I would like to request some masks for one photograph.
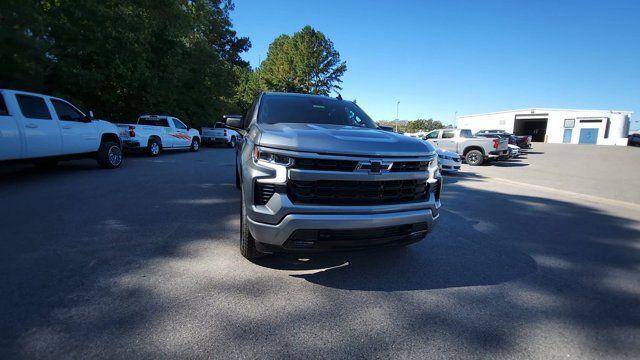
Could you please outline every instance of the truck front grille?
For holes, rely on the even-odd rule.
[[[427,171],[428,166],[428,162],[424,161],[407,161],[405,162],[394,162],[390,171],[393,172],[408,172]]]
[[[299,181],[293,180],[288,183],[288,194],[294,203],[302,203],[332,205],[376,205],[404,203],[428,199],[429,187],[425,180],[401,180],[379,181],[338,181],[330,180],[308,181]]]
[[[296,158],[293,167],[297,169],[327,171],[351,172],[355,170],[358,164],[358,161],[352,160],[318,159],[310,158]],[[394,162],[389,172],[408,172],[427,171],[428,162],[422,161],[400,161],[398,162]]]
[[[349,172],[354,171],[357,165],[358,161],[344,160],[321,159],[307,158],[296,158],[294,164],[294,168],[300,169],[311,170],[336,171],[344,171]]]

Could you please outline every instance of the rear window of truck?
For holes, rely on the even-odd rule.
[[[460,137],[465,138],[473,138],[473,134],[472,134],[471,130],[461,130],[460,133]]]
[[[163,118],[141,118],[137,121],[139,125],[145,125],[156,126],[169,127],[168,120],[169,119]]]

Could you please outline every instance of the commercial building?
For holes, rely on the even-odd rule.
[[[531,135],[534,142],[586,144],[619,145],[623,146],[627,144],[627,140],[632,112],[628,111],[599,110],[552,109],[544,108],[531,108],[473,115],[459,116],[457,120],[458,128],[470,128],[474,133],[480,130],[502,130],[519,135]]]

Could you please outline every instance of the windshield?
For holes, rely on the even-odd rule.
[[[225,126],[225,124],[220,122],[216,122],[214,125],[214,128],[224,128]]]
[[[267,124],[290,123],[329,124],[370,128],[374,129],[378,126],[356,105],[352,102],[325,97],[286,95],[264,95],[261,100],[258,117],[258,122]]]

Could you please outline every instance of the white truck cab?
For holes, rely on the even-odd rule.
[[[120,166],[122,162],[121,142],[115,125],[106,121],[93,119],[92,114],[87,115],[66,100],[46,95],[7,89],[0,89],[0,161],[28,160],[38,165],[53,166],[59,161],[81,158],[95,158],[102,168],[115,168]]]
[[[141,150],[146,152],[150,156],[158,156],[162,150],[181,149],[189,149],[192,151],[198,151],[200,146],[201,138],[200,133],[195,129],[190,128],[178,118],[165,115],[143,115],[138,118],[137,123],[133,124],[118,124],[124,148],[130,150]]]

